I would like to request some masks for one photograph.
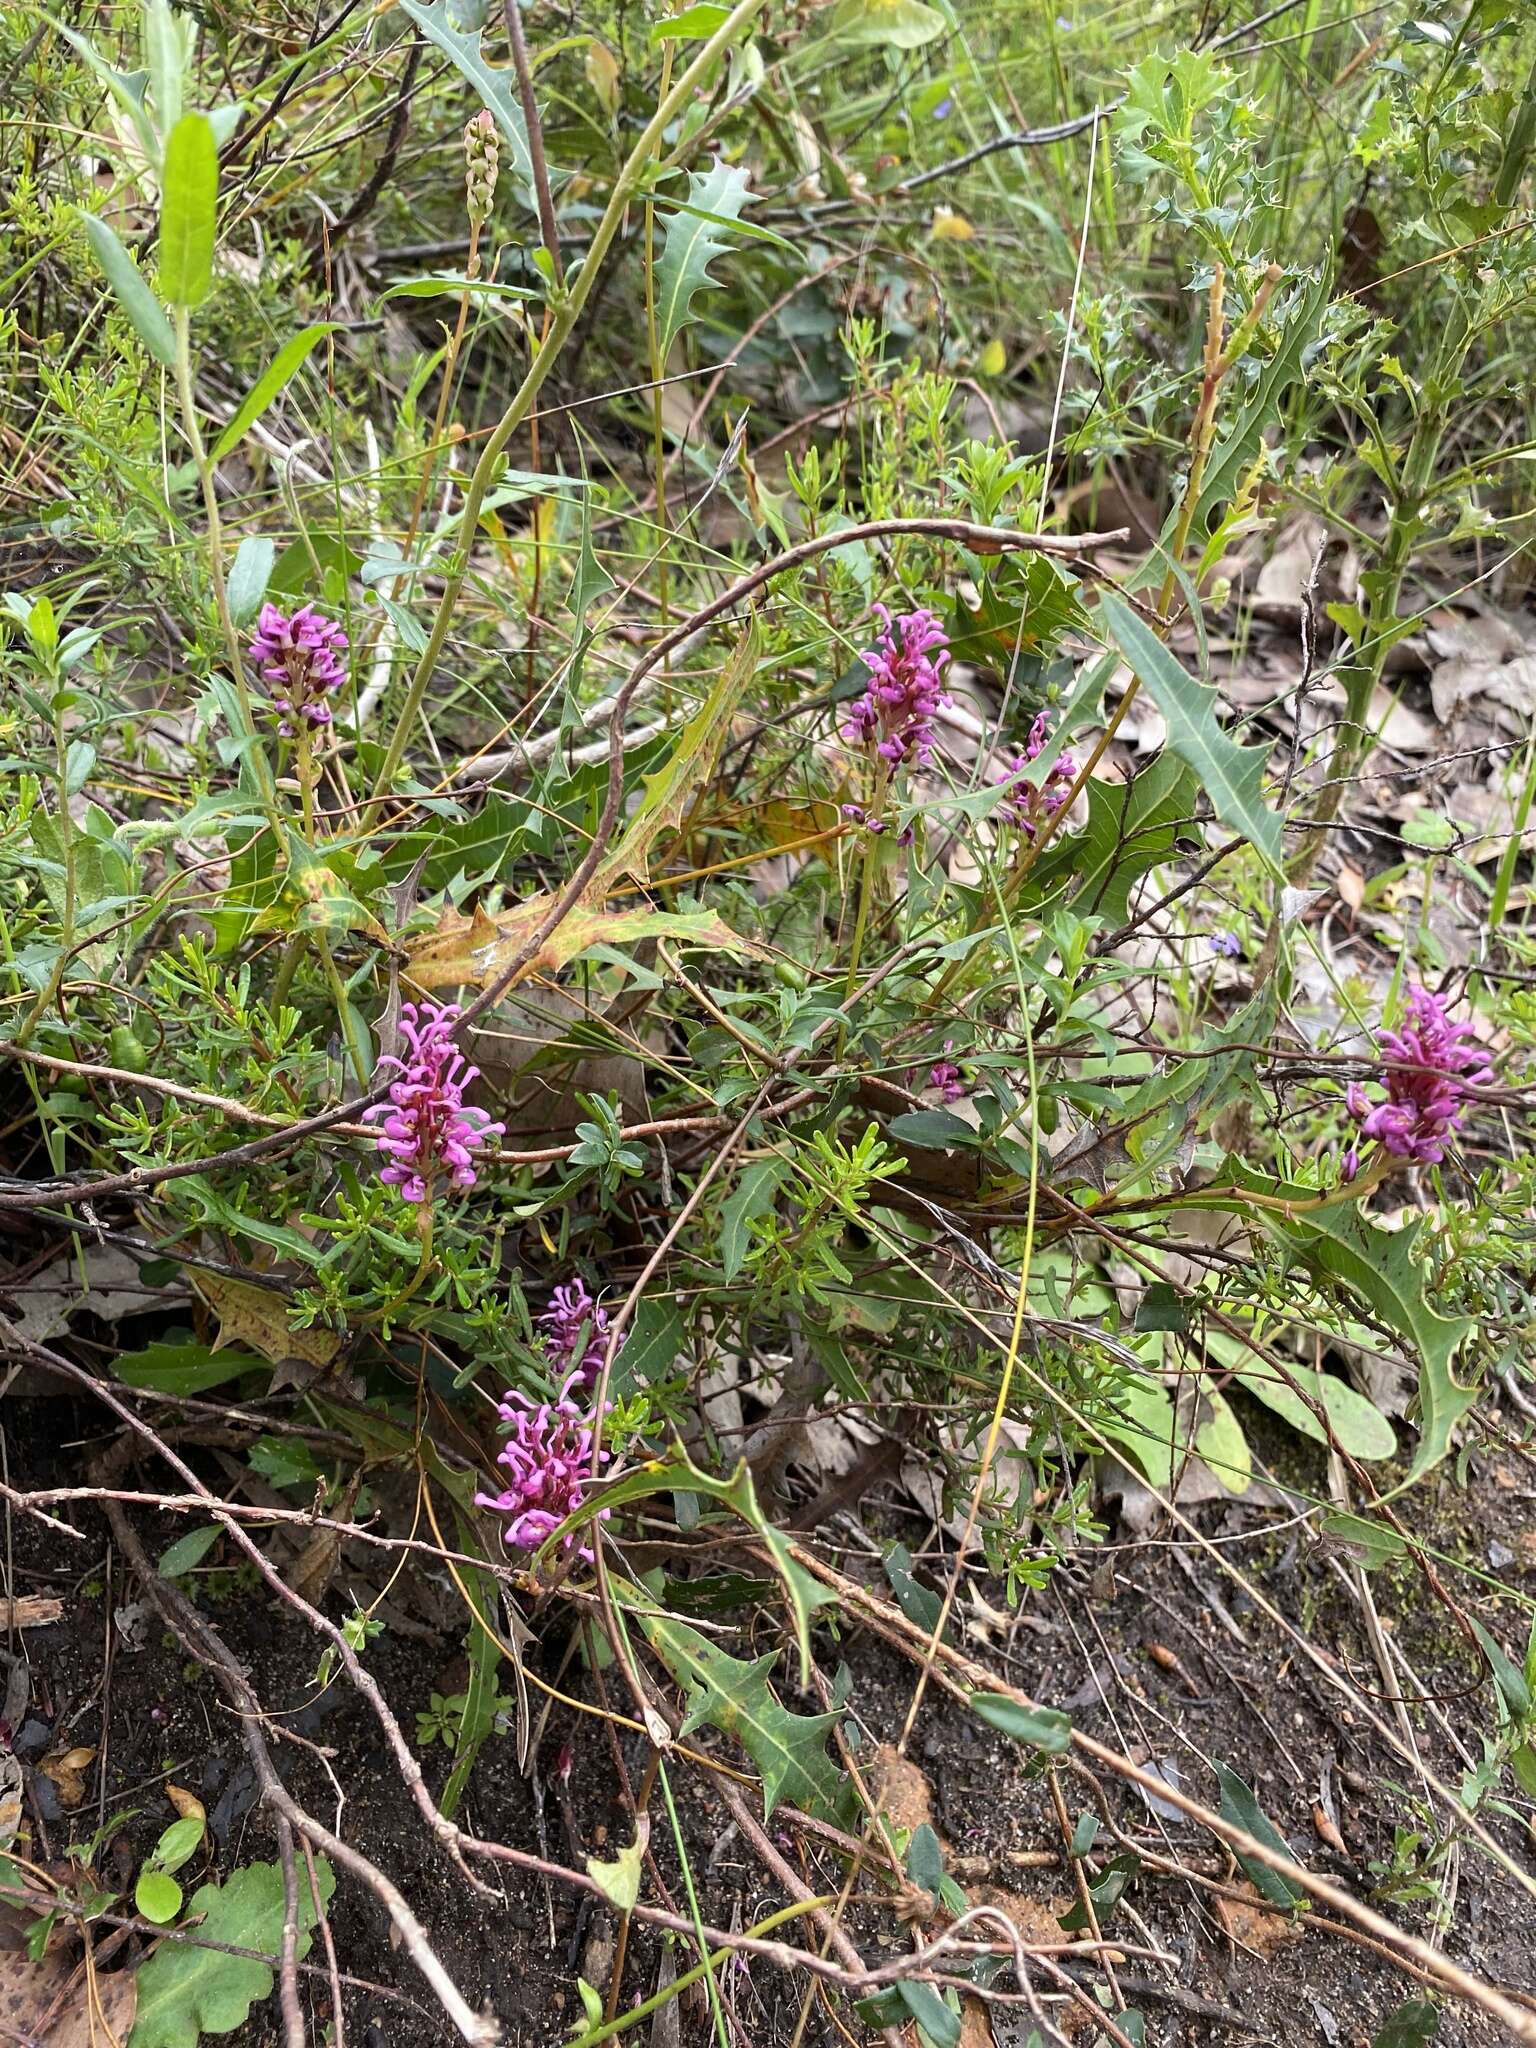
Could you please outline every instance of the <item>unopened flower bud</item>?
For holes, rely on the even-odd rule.
[[[466,167],[467,209],[471,225],[482,225],[489,218],[498,175],[499,135],[494,118],[489,109],[483,109],[466,126],[463,137]]]

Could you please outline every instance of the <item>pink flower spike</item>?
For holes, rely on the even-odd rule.
[[[290,615],[268,602],[261,608],[248,656],[266,684],[273,708],[284,715],[279,730],[291,736],[295,717],[316,728],[331,724],[332,714],[327,698],[346,682],[343,654],[349,642],[343,629],[307,604]]]
[[[590,1388],[599,1378],[608,1343],[610,1322],[607,1310],[593,1297],[579,1276],[574,1281],[553,1291],[548,1309],[538,1320],[544,1333],[543,1346],[558,1378],[569,1377]],[[623,1348],[627,1333],[621,1333],[614,1351],[615,1359]]]
[[[856,744],[874,744],[876,752],[893,767],[907,763],[924,767],[932,757],[935,742],[934,717],[939,707],[952,701],[942,683],[942,671],[950,659],[946,632],[937,615],[924,607],[893,619],[888,607],[877,603],[873,608],[883,627],[877,645],[861,654],[871,680],[842,727],[843,737]]]
[[[1024,751],[1017,753],[996,780],[1007,789],[999,811],[1002,819],[1033,840],[1041,822],[1053,818],[1068,800],[1078,767],[1072,754],[1060,754],[1039,784],[1030,779],[1028,769],[1044,750],[1048,736],[1049,714],[1044,708],[1036,715]]]
[[[577,1376],[573,1375],[555,1402],[536,1402],[520,1392],[511,1392],[499,1406],[499,1414],[513,1431],[497,1460],[510,1474],[510,1484],[497,1494],[476,1493],[476,1503],[507,1516],[503,1537],[509,1547],[530,1552],[537,1550],[569,1516],[582,1506],[594,1456],[591,1417],[569,1397]],[[573,1531],[564,1545],[589,1561],[593,1552]],[[599,1454],[599,1464],[608,1462],[606,1448]]]
[[[1387,1100],[1373,1104],[1358,1082],[1347,1088],[1347,1105],[1365,1137],[1376,1139],[1388,1152],[1418,1164],[1442,1163],[1452,1136],[1461,1124],[1468,1087],[1488,1084],[1495,1071],[1466,1022],[1452,1022],[1443,999],[1416,985],[1407,990],[1407,1017],[1400,1030],[1383,1030],[1378,1037],[1383,1056],[1378,1083],[1386,1088]]]
[[[463,1101],[464,1090],[479,1076],[479,1068],[466,1064],[452,1039],[459,1006],[404,1004],[399,1027],[408,1048],[408,1058],[382,1055],[378,1067],[398,1069],[399,1078],[390,1084],[388,1101],[364,1110],[364,1120],[384,1119],[376,1145],[389,1161],[379,1176],[385,1185],[398,1186],[403,1199],[414,1204],[430,1200],[439,1175],[464,1190],[476,1185],[474,1154],[487,1138],[504,1133],[505,1125]]]

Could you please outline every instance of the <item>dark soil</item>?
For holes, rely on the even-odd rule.
[[[1214,1804],[1213,1759],[1242,1775],[1303,1860],[1360,1896],[1371,1896],[1398,1829],[1428,1831],[1406,1768],[1203,1554],[1155,1527],[1146,1540],[1094,1550],[1027,1601],[1019,1621],[969,1645],[1042,1699]],[[167,1779],[204,1800],[215,1845],[211,1870],[186,1869],[188,1883],[275,1851],[237,1727],[217,1686],[155,1621],[137,1650],[114,1632],[111,1612],[137,1598],[96,1507],[60,1508],[82,1542],[16,1514],[7,1526],[8,1593],[62,1598],[64,1619],[21,1637],[30,1695],[12,1735],[26,1772],[30,1853],[46,1864],[120,1814],[95,1858],[100,1882],[129,1895],[139,1860],[171,1818]],[[327,1753],[275,1740],[274,1756],[296,1798],[394,1876],[468,1999],[494,2008],[512,2044],[557,2044],[582,2018],[575,1976],[606,1986],[614,1936],[608,1912],[565,1888],[508,1872],[501,1900],[479,1900],[428,1842],[367,1707],[344,1683],[316,1692],[320,1640],[212,1552],[212,1569],[184,1581],[241,1659],[276,1720]],[[1417,1988],[1374,1953],[1314,1927],[1285,1928],[1243,1911],[1224,1929],[1209,1893],[1182,1876],[1143,1871],[1109,1925],[1121,1941],[1164,1949],[1178,1965],[1128,1958],[1121,1981],[1155,2048],[1245,2040],[1367,2048],[1382,2020]],[[969,1894],[1038,1901],[1037,1941],[1073,1890],[1047,1788],[1012,1744],[930,1689],[908,1752],[931,1788],[932,1822]],[[536,1780],[519,1771],[513,1738],[494,1735],[481,1755],[461,1821],[478,1833],[568,1864],[616,1852],[631,1833],[604,1724],[556,1706],[543,1729]],[[1333,1656],[1367,1697],[1381,1690],[1361,1611],[1326,1558],[1301,1550],[1275,1510],[1202,1508],[1209,1534],[1230,1539],[1252,1581]],[[329,1914],[346,1993],[346,2040],[372,2048],[409,2048],[450,2038],[379,1905],[343,1876]],[[1531,1466],[1510,1454],[1418,1499],[1440,1546],[1534,1593]],[[1455,1887],[1445,1953],[1501,1985],[1536,1993],[1533,1905],[1477,1851],[1466,1846],[1434,1880]],[[746,1928],[785,1900],[695,1768],[675,1762],[670,1776],[705,1921]],[[1494,1714],[1458,1624],[1412,1583],[1377,1574],[1372,1590],[1420,1680],[1475,1757]],[[76,1485],[103,1418],[71,1400],[11,1398],[4,1412],[10,1486]],[[847,1628],[823,1661],[849,1663],[863,1758],[901,1732],[915,1673],[877,1638]],[[458,1689],[463,1635],[446,1629],[438,1640],[385,1631],[366,1658],[408,1735],[432,1693]],[[760,1961],[731,1965],[721,1984],[738,2043],[771,2048],[796,2040],[805,1983]],[[1217,1843],[1110,1785],[1110,1811],[1148,1849],[1241,1888]],[[920,1933],[871,1897],[854,1901],[846,1924],[869,1962],[889,1961]],[[715,2038],[703,1998],[688,1996],[627,2038],[672,2048]],[[774,1820],[776,1842],[819,1890],[838,1892],[844,1873],[823,1847]],[[65,1745],[95,1747],[80,1805],[67,1812],[39,1762]],[[592,1696],[593,1679],[566,1650],[559,1616],[529,1659],[565,1691]],[[637,1927],[625,1964],[626,2005],[654,1991],[664,1959],[656,1936]],[[1503,2038],[1491,2022],[1447,2008],[1437,2039],[1467,2045]],[[660,1796],[651,1846],[674,1900],[686,1892]],[[1418,1717],[1424,1760],[1457,1785],[1465,1768],[1437,1727]],[[800,2037],[808,2044],[865,2038],[846,2009],[841,2033],[814,2002]],[[188,1521],[135,1512],[145,1548],[157,1558]],[[1383,1907],[1421,1935],[1433,1928],[1438,1895]],[[993,2009],[999,2048],[1027,2043],[1031,2026],[1017,2008]],[[324,1976],[302,1980],[317,2042],[331,2014]],[[1485,1814],[1510,1852],[1529,1863],[1530,1839],[1514,1817]],[[253,2045],[281,2038],[274,2000],[238,2036]],[[879,1563],[821,1534],[847,1572],[873,1578]],[[430,1783],[440,1788],[452,1761],[440,1744],[422,1752]],[[644,1765],[637,1735],[623,1749],[632,1778]],[[566,1797],[556,1771],[562,1746],[572,1757]],[[329,1600],[344,1612],[346,1560]],[[142,1952],[136,1934],[114,1959],[121,1966]],[[125,1483],[162,1483],[150,1465]],[[1067,1777],[1069,1803],[1088,1794]]]

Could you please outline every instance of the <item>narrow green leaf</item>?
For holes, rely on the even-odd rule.
[[[189,113],[178,120],[166,143],[159,244],[159,284],[170,304],[192,310],[204,303],[212,288],[218,188],[218,154],[212,128],[205,114]]]
[[[271,575],[275,554],[275,543],[270,537],[247,534],[241,541],[227,578],[226,595],[230,613],[235,625],[243,625],[254,616],[263,599]]]
[[[251,1352],[232,1346],[214,1352],[204,1343],[191,1339],[157,1342],[137,1352],[120,1354],[113,1361],[113,1371],[128,1385],[173,1395],[198,1393],[220,1385],[262,1364]]]
[[[934,1986],[918,1980],[900,1979],[895,1988],[906,2007],[935,2048],[957,2048],[961,2040],[961,2021],[959,2015]]]
[[[172,131],[182,115],[183,86],[194,54],[196,27],[190,16],[175,12],[166,0],[144,0],[142,19],[143,42],[158,123],[163,134]]]
[[[1063,1754],[1071,1744],[1072,1724],[1068,1716],[1058,1710],[1026,1705],[1006,1695],[972,1693],[968,1703],[980,1719],[1018,1741],[1052,1755]]]
[[[222,1532],[217,1525],[209,1525],[191,1531],[174,1542],[161,1556],[157,1569],[162,1577],[172,1579],[182,1576],[194,1569],[213,1546]]]
[[[284,344],[219,436],[210,452],[216,462],[234,449],[251,426],[277,397],[300,369],[321,339],[340,330],[341,323],[321,322],[310,325],[293,336]]]
[[[984,1147],[987,1141],[984,1134],[950,1111],[938,1107],[903,1113],[892,1120],[888,1128],[889,1136],[895,1141],[929,1150],[973,1147]]]
[[[1278,874],[1283,844],[1281,819],[1263,802],[1262,786],[1268,759],[1268,748],[1239,746],[1221,727],[1216,717],[1217,689],[1197,681],[1124,600],[1106,592],[1099,600],[1099,616],[1104,630],[1148,692],[1167,723],[1169,749],[1195,771],[1219,819],[1246,837]]]
[[[733,1282],[741,1271],[750,1241],[750,1224],[770,1209],[777,1188],[788,1169],[785,1160],[770,1158],[749,1164],[721,1211],[720,1257],[726,1284]]]
[[[1290,1847],[1261,1810],[1250,1787],[1219,1761],[1215,1766],[1221,1790],[1220,1816],[1265,1846],[1293,1862],[1298,1861]],[[1292,1908],[1304,1902],[1306,1894],[1277,1871],[1235,1847],[1232,1852],[1261,1896],[1277,1908]]]
[[[174,334],[166,315],[117,234],[104,220],[78,209],[91,249],[117,298],[151,356],[168,367],[174,366],[176,355]]]
[[[1518,1722],[1528,1721],[1532,1713],[1532,1695],[1521,1670],[1517,1668],[1484,1625],[1472,1615],[1471,1624],[1490,1667],[1498,1691],[1511,1716]]]

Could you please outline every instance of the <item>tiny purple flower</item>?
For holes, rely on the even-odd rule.
[[[937,1062],[931,1067],[927,1084],[940,1092],[944,1103],[950,1104],[965,1098],[968,1092],[963,1080],[961,1068],[952,1061],[945,1059]]]
[[[385,1119],[376,1144],[389,1159],[380,1176],[384,1184],[398,1186],[404,1200],[417,1204],[430,1199],[434,1177],[443,1172],[454,1185],[467,1190],[477,1183],[473,1154],[490,1136],[504,1133],[504,1123],[491,1121],[485,1112],[463,1102],[464,1091],[479,1074],[479,1068],[467,1064],[452,1039],[459,1006],[404,1004],[399,1028],[410,1051],[406,1059],[383,1054],[378,1066],[397,1068],[400,1077],[389,1085],[389,1100],[364,1110],[364,1120]]]
[[[553,1291],[549,1308],[538,1320],[544,1332],[543,1349],[559,1377],[590,1388],[599,1378],[608,1343],[610,1323],[608,1312],[589,1291],[581,1278]],[[628,1333],[621,1333],[615,1348],[615,1358],[622,1349]]]
[[[1243,944],[1239,934],[1229,931],[1224,931],[1211,934],[1208,942],[1213,953],[1229,959],[1239,958],[1243,951]]]
[[[935,741],[934,716],[940,706],[951,701],[943,686],[942,672],[950,657],[942,621],[931,611],[923,608],[893,619],[888,607],[878,603],[873,608],[883,627],[878,644],[860,655],[870,672],[870,682],[842,727],[843,738],[858,744],[874,743],[878,754],[893,767],[908,763],[924,767],[932,757]]]
[[[1407,994],[1407,1019],[1400,1030],[1384,1030],[1378,1035],[1383,1057],[1379,1081],[1387,1090],[1387,1100],[1373,1104],[1359,1083],[1352,1083],[1347,1092],[1348,1108],[1360,1125],[1362,1136],[1377,1139],[1391,1154],[1423,1165],[1442,1162],[1451,1135],[1460,1127],[1467,1087],[1486,1084],[1493,1079],[1493,1067],[1465,1022],[1452,1022],[1443,999],[1416,985]]]
[[[347,674],[342,656],[348,644],[346,632],[307,604],[288,616],[269,602],[262,607],[249,649],[250,659],[268,686],[273,708],[284,714],[280,730],[287,736],[295,730],[290,720],[299,718],[312,727],[327,727],[333,718],[327,697],[343,685]]]
[[[1036,715],[1023,753],[1017,753],[997,780],[1006,786],[1007,793],[1000,808],[1005,820],[1032,840],[1041,822],[1054,817],[1067,801],[1077,770],[1073,755],[1059,754],[1040,785],[1030,781],[1027,771],[1045,748],[1048,734],[1049,714],[1043,709]]]
[[[514,1390],[499,1404],[498,1413],[512,1431],[497,1460],[508,1471],[511,1483],[498,1494],[476,1493],[475,1502],[508,1517],[503,1540],[513,1549],[536,1551],[566,1518],[582,1506],[592,1466],[593,1434],[590,1416],[569,1397],[575,1375],[554,1402],[537,1402]],[[588,1560],[593,1553],[572,1534],[566,1545]],[[607,1463],[607,1449],[600,1453],[599,1463]]]

